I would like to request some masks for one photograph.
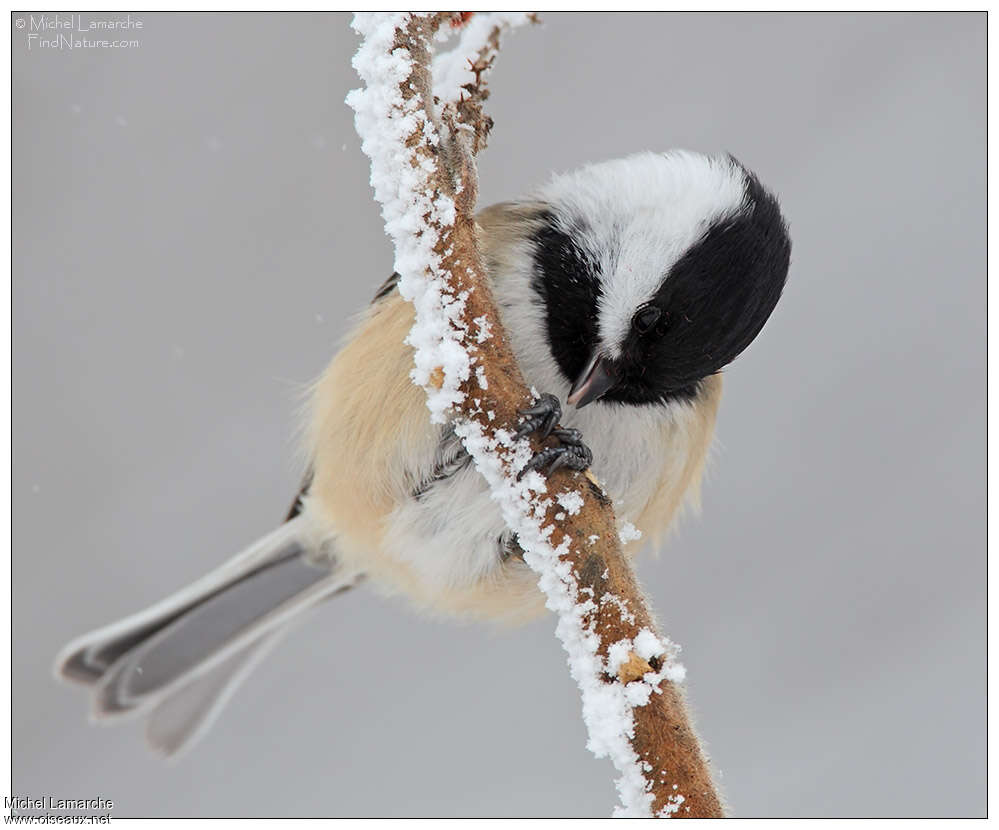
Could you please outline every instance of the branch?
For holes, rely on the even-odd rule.
[[[524,14],[480,14],[433,14],[359,14],[352,25],[364,38],[353,63],[365,86],[348,95],[365,153],[372,159],[371,181],[396,252],[401,294],[415,305],[416,321],[408,341],[414,348],[413,380],[426,390],[432,422],[453,423],[524,552],[524,560],[537,574],[549,608],[558,614],[557,633],[569,655],[570,670],[580,687],[589,748],[598,757],[609,756],[619,772],[620,815],[720,816],[721,806],[678,687],[684,672],[675,659],[676,646],[659,634],[621,545],[635,537],[633,527],[619,530],[610,501],[591,472],[560,470],[546,477],[532,471],[517,480],[517,474],[543,443],[514,438],[519,412],[532,402],[494,304],[474,221],[477,187],[475,155],[485,144],[491,122],[481,108],[488,94],[485,84],[503,30],[534,19]],[[432,44],[461,26],[459,45],[431,62]]]

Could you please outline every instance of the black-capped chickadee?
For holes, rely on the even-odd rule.
[[[621,520],[635,524],[646,541],[660,538],[684,504],[696,499],[721,395],[720,370],[744,350],[762,328],[780,297],[789,266],[790,240],[776,199],[735,159],[678,152],[634,155],[558,176],[529,199],[489,207],[478,215],[485,260],[504,326],[528,384],[545,393],[525,416],[525,428],[547,430],[558,419],[562,442],[535,465],[593,466]],[[404,342],[413,322],[413,310],[388,279],[313,389],[308,430],[309,476],[285,523],[213,572],[150,609],[72,641],[58,657],[58,675],[92,687],[95,720],[148,713],[147,739],[161,754],[172,755],[202,733],[245,675],[303,611],[365,578],[389,592],[403,593],[423,609],[487,618],[523,620],[543,609],[543,598],[484,482],[450,427],[431,424],[423,390],[411,382],[412,350]]]

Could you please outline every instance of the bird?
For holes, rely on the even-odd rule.
[[[553,434],[555,443],[533,456],[526,467],[543,473],[559,466],[594,470],[621,520],[631,522],[642,534],[642,545],[658,545],[681,512],[699,504],[700,482],[711,445],[722,391],[722,371],[754,340],[774,311],[786,283],[792,245],[778,199],[736,157],[674,150],[640,153],[558,174],[522,199],[491,205],[476,215],[484,263],[504,329],[535,401],[521,413],[517,436]],[[56,658],[57,677],[89,688],[92,720],[105,723],[145,716],[147,742],[160,756],[177,756],[201,737],[246,676],[308,610],[364,581],[387,594],[406,596],[417,612],[518,623],[543,613],[543,596],[518,544],[451,424],[432,424],[423,390],[412,382],[413,350],[405,341],[414,321],[413,306],[401,297],[395,273],[380,288],[310,392],[304,433],[307,467],[304,482],[283,524],[208,574],[145,611],[72,640]],[[633,556],[641,545],[632,541],[625,552]]]

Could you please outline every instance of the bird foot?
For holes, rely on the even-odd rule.
[[[552,435],[559,441],[559,445],[547,447],[536,453],[517,475],[518,481],[530,470],[546,470],[550,473],[563,466],[579,471],[587,469],[592,461],[592,451],[584,444],[580,431],[569,428],[555,428],[562,413],[561,405],[555,395],[543,394],[533,406],[518,413],[525,418],[516,434],[517,439],[536,432],[542,440]]]
[[[515,436],[517,438],[523,438],[533,433],[538,433],[538,437],[543,440],[549,436],[561,417],[562,409],[559,401],[554,395],[546,393],[541,395],[532,407],[518,412],[524,418]]]

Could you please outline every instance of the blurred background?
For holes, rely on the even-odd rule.
[[[343,14],[136,14],[135,49],[44,50],[13,22],[13,793],[114,799],[114,816],[606,816],[616,802],[611,764],[587,753],[578,697],[549,617],[515,631],[425,620],[363,588],[321,608],[248,681],[203,742],[170,766],[146,753],[139,726],[88,727],[86,695],[51,678],[52,658],[69,638],[149,605],[237,551],[280,521],[300,481],[294,438],[301,390],[326,364],[350,321],[393,267],[344,94],[358,83],[349,63],[358,42]],[[494,134],[481,162],[481,204],[516,197],[556,171],[645,149],[686,148],[735,154],[780,195],[795,241],[788,290],[762,336],[730,367],[701,518],[686,520],[658,557],[643,556],[638,572],[668,634],[683,645],[690,701],[734,814],[741,816],[976,816],[985,814],[985,14],[544,14],[544,24],[508,37],[491,81]]]

